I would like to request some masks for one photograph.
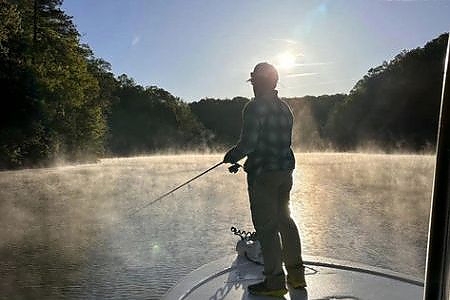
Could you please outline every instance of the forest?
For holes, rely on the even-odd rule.
[[[77,162],[95,161],[102,157],[139,155],[159,152],[204,151],[223,151],[234,144],[240,136],[241,110],[250,99],[238,96],[232,99],[200,99],[196,102],[188,103],[160,87],[139,85],[127,74],[115,76],[109,63],[95,55],[89,45],[83,44],[72,18],[61,9],[62,0],[0,0],[0,83],[3,107],[0,113],[0,169],[7,169],[48,166],[56,161]],[[368,70],[367,74],[357,82],[348,94],[297,97],[285,99],[290,105],[295,115],[294,148],[299,151],[355,151],[375,148],[389,153],[398,151],[429,152],[433,150],[436,138],[444,58],[448,34],[441,34],[422,47],[403,51],[394,58]]]

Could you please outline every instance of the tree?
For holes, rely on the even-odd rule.
[[[214,146],[220,149],[231,146],[238,140],[242,123],[242,118],[241,113],[244,106],[249,100],[249,99],[242,97],[234,97],[236,98],[222,100],[209,98],[203,99],[198,102],[194,102],[189,104],[192,111],[200,122],[212,133]]]
[[[339,104],[332,112],[326,127],[327,134],[338,148],[343,150],[354,149],[362,144],[374,144],[388,151],[399,149],[417,151],[424,150],[435,144],[436,137],[442,78],[445,52],[448,34],[444,34],[428,43],[424,47],[402,52],[389,62],[385,62],[380,66],[370,69],[367,74],[355,85],[346,99]]]
[[[132,155],[159,151],[178,150],[183,150],[206,147],[208,143],[208,135],[204,128],[193,115],[189,106],[185,103],[165,90],[154,86],[145,88],[135,83],[133,79],[124,74],[118,77],[119,86],[115,94],[116,100],[112,106],[108,121],[110,132],[108,143],[108,150],[115,155]]]
[[[62,0],[18,1],[1,1],[2,26],[0,28],[1,61],[0,78],[7,105],[4,113],[6,117],[2,123],[0,166],[5,167],[36,164],[49,161],[61,155],[70,160],[80,160],[84,155],[95,156],[103,153],[103,137],[106,131],[104,113],[105,104],[98,101],[100,88],[99,83],[89,63],[92,58],[91,52],[79,43],[79,35],[71,19],[60,8]]]

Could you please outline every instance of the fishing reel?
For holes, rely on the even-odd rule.
[[[234,174],[238,172],[240,167],[243,167],[240,164],[236,163],[234,164],[228,168],[228,169],[230,173],[234,173]]]
[[[238,255],[246,258],[250,261],[260,265],[264,265],[264,261],[261,248],[260,243],[257,239],[256,232],[248,232],[239,230],[235,227],[231,227],[231,231],[235,235],[239,236],[240,240],[237,242],[236,249]]]

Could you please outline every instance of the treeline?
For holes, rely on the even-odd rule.
[[[58,7],[60,3],[54,0],[38,1],[2,1],[0,3],[0,80],[3,103],[0,117],[1,127],[0,137],[1,143],[0,154],[2,167],[34,164],[60,153],[67,153],[76,157],[84,153],[98,154],[103,151],[103,137],[106,130],[106,125],[103,114],[108,105],[99,95],[99,85],[92,70],[98,68],[90,50],[79,43],[78,34],[71,20]]]
[[[364,77],[358,81],[349,94],[314,96],[308,96],[297,98],[285,98],[292,108],[295,117],[294,138],[294,146],[297,150],[312,151],[330,150],[345,151],[370,150],[375,148],[386,152],[409,151],[421,152],[433,150],[436,140],[445,53],[448,38],[448,34],[443,34],[437,38],[427,43],[424,47],[402,52],[389,62],[385,61],[382,65],[370,69]],[[192,111],[205,126],[214,133],[214,143],[229,144],[238,139],[241,123],[240,112],[248,99],[238,97],[231,100],[206,99],[190,104]]]
[[[106,156],[126,156],[172,150],[223,150],[235,143],[239,136],[242,108],[249,99],[238,97],[231,100],[205,99],[189,104],[157,86],[142,87],[126,75],[115,77],[108,62],[96,57],[89,46],[81,43],[79,34],[71,18],[61,8],[62,0],[0,0],[0,92],[3,103],[0,113],[0,169],[48,165],[59,158],[68,161],[84,161]],[[295,113],[294,147],[299,150],[354,150],[366,145],[374,145],[387,151],[404,150],[418,151],[429,148],[435,144],[444,57],[447,38],[446,33],[421,48],[402,52],[391,61],[369,70],[348,94],[313,96],[286,99]]]
[[[335,95],[309,96],[298,98],[284,98],[289,104],[294,114],[295,120],[293,131],[293,145],[296,150],[325,150],[331,147],[331,141],[327,138],[325,129],[328,123],[328,119],[337,104],[341,102],[345,99],[346,95],[340,94]],[[242,97],[236,97],[232,99],[215,99],[209,98],[188,104],[192,111],[201,123],[212,132],[209,143],[218,146],[222,149],[230,146],[238,140],[242,123],[242,117],[241,113],[244,106],[250,99]]]
[[[0,166],[4,168],[37,164],[63,154],[74,159],[87,155],[97,156],[103,153],[106,128],[105,113],[109,106],[108,101],[100,90],[102,79],[96,77],[108,74],[103,68],[108,65],[94,58],[90,49],[79,42],[79,35],[71,19],[60,9],[61,1],[55,0],[27,1],[10,1],[0,0],[0,91],[3,102],[0,118],[1,129],[0,134]]]
[[[350,150],[362,145],[374,145],[387,151],[403,150],[418,151],[433,149],[436,141],[446,48],[448,37],[448,32],[429,42],[422,48],[402,52],[389,62],[385,62],[376,68],[371,68],[363,78],[359,80],[346,98],[332,111],[325,129],[325,138],[340,150]]]
[[[176,147],[181,150],[206,144],[208,132],[191,113],[188,105],[164,90],[153,86],[144,88],[125,75],[114,78],[109,63],[95,56],[89,46],[80,43],[80,36],[70,17],[61,8],[62,0],[0,0],[0,92],[3,103],[0,115],[0,169],[48,165],[56,160],[75,161],[93,160],[106,155],[132,155]]]
[[[119,88],[114,92],[115,100],[112,104],[108,120],[109,135],[106,144],[108,152],[113,155],[125,156],[171,150],[172,151],[181,151],[208,147],[209,133],[191,112],[188,105],[168,92],[155,86],[145,88],[137,84],[125,75],[118,76]]]

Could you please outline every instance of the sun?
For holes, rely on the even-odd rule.
[[[291,69],[295,66],[296,62],[296,56],[290,52],[283,52],[279,54],[278,54],[276,58],[278,67],[284,69]]]

